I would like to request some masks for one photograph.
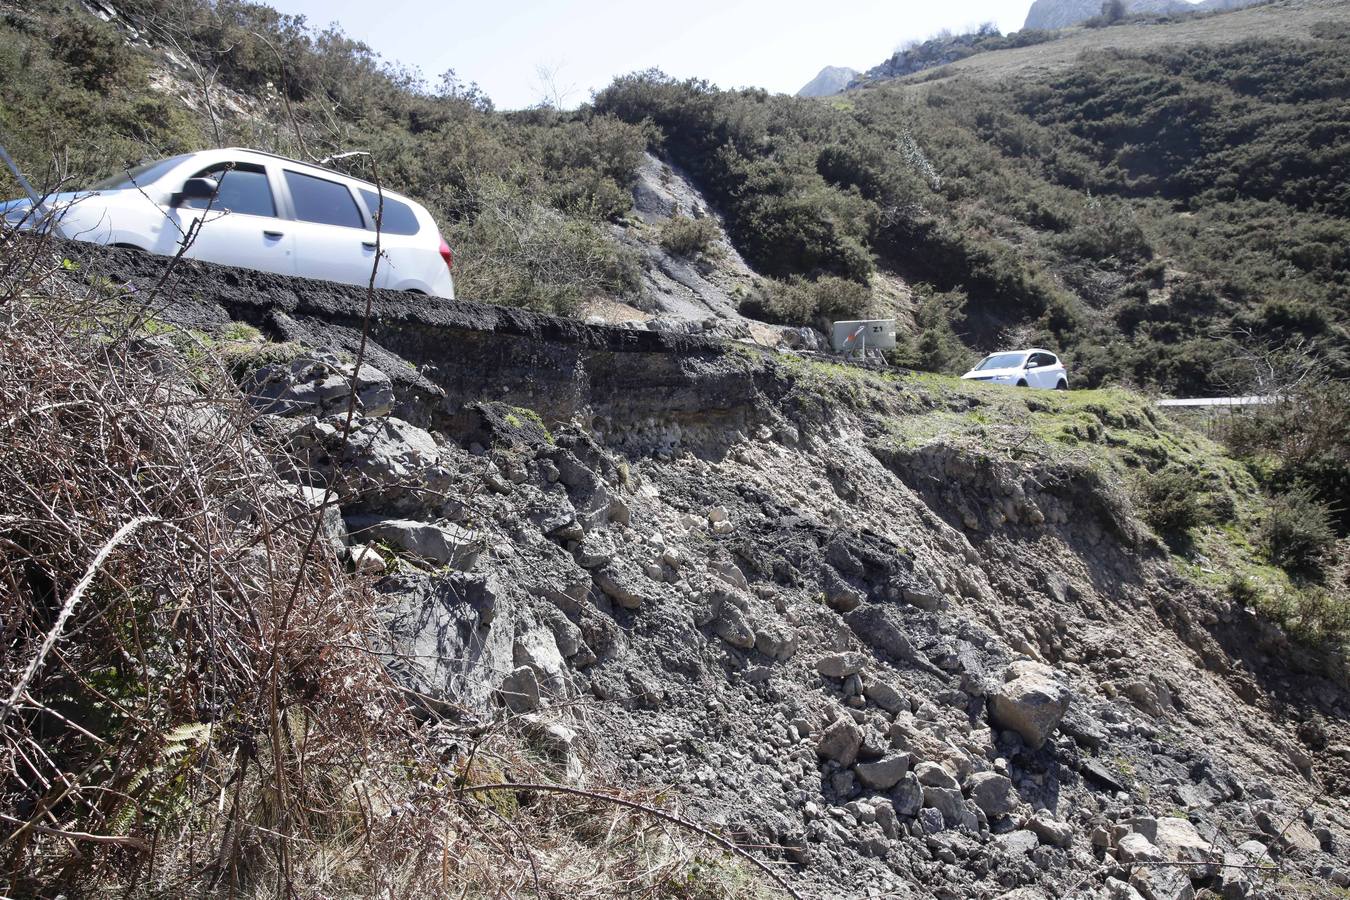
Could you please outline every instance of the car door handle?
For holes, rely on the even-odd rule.
[[[272,230],[264,230],[263,234],[266,238],[277,239],[284,237],[284,232]]]
[[[376,242],[372,241],[363,241],[362,244],[363,248],[374,251],[377,247]]]

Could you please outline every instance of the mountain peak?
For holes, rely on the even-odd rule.
[[[809,82],[798,91],[796,96],[803,97],[816,97],[829,96],[842,92],[859,73],[855,70],[847,67],[826,66]]]

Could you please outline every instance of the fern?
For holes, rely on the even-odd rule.
[[[156,803],[167,799],[169,782],[162,778],[175,760],[205,744],[210,736],[212,725],[208,723],[187,723],[175,727],[163,736],[164,743],[152,763],[136,771],[122,789],[127,798],[109,820],[109,830],[111,834],[126,835],[136,818],[136,813]],[[142,787],[164,781],[159,789],[151,788],[145,797],[137,799],[135,795]]]

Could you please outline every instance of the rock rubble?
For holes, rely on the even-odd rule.
[[[1309,776],[1337,777],[1348,709],[1342,690],[1286,667],[1253,618],[1183,583],[1148,546],[1129,510],[1094,472],[940,444],[883,441],[918,403],[898,394],[828,394],[774,359],[728,350],[707,337],[664,331],[598,328],[466,303],[432,307],[382,295],[370,338],[377,371],[358,378],[353,431],[339,425],[353,396],[343,371],[364,302],[344,289],[289,281],[267,296],[265,276],[248,275],[246,291],[221,279],[202,293],[282,339],[324,343],[284,364],[269,361],[242,375],[268,427],[307,454],[296,487],[333,493],[343,526],[325,533],[369,579],[385,610],[388,633],[377,637],[391,673],[428,707],[489,720],[509,714],[539,730],[540,742],[568,780],[617,779],[676,792],[690,816],[784,862],[804,896],[988,898],[1236,896],[1268,900],[1281,890],[1235,861],[1283,864],[1286,876],[1333,888],[1345,878],[1350,815],[1334,793],[1314,803]],[[1277,693],[1298,698],[1299,722],[1266,701]],[[147,262],[125,258],[126,281]]]

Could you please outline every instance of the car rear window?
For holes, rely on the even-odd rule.
[[[343,184],[285,169],[285,176],[295,209],[296,216],[299,220],[323,224],[357,228],[365,228],[365,222],[349,189]]]
[[[398,235],[415,235],[421,229],[414,210],[408,205],[385,194],[384,199],[381,229],[383,233]],[[360,189],[361,194],[370,212],[372,222],[380,208],[380,198],[376,191]]]
[[[276,215],[275,203],[264,169],[260,166],[243,163],[220,163],[197,173],[192,177],[208,177],[217,180],[219,188],[216,198],[209,204],[213,211],[227,210],[234,213],[271,217]],[[184,201],[184,206],[201,209],[208,207],[208,201],[204,199],[189,199]]]

